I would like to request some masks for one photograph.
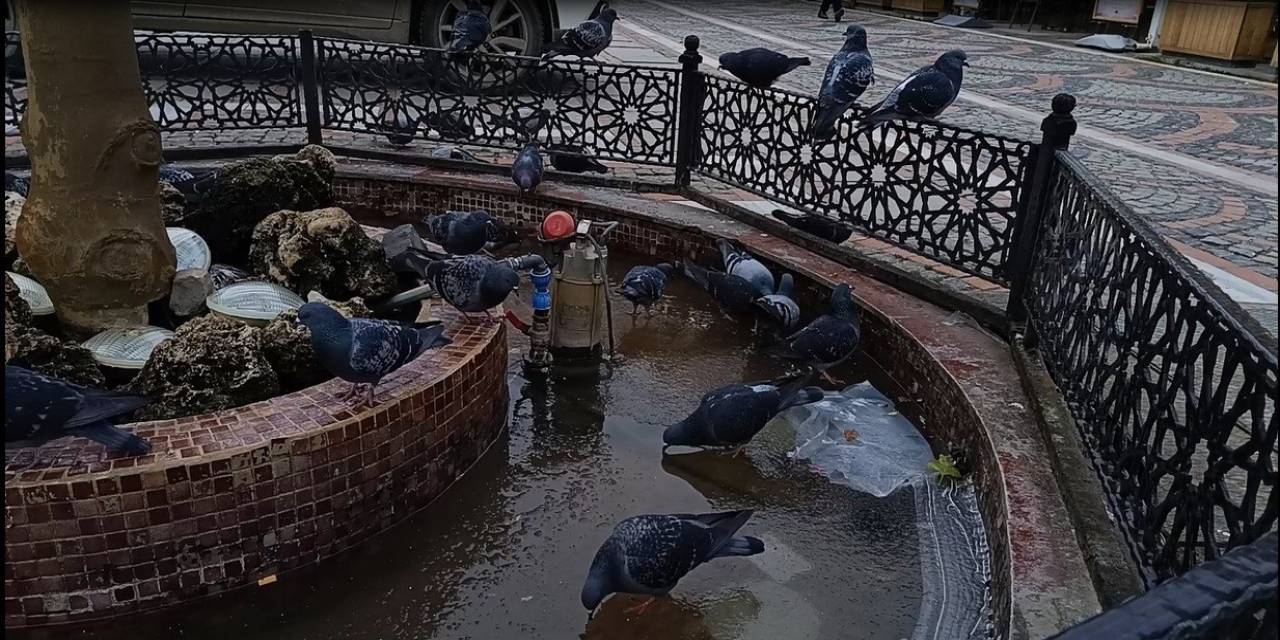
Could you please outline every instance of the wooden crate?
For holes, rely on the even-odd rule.
[[[1276,6],[1271,2],[1248,2],[1221,0],[1170,0],[1166,13],[1160,41],[1161,49],[1168,52],[1183,53],[1225,60],[1266,60],[1268,51],[1272,50],[1274,42],[1270,29]]]
[[[892,0],[892,9],[924,13],[936,14],[945,11],[945,0]]]

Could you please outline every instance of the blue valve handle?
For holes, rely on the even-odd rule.
[[[544,265],[542,267],[530,272],[530,278],[534,287],[534,292],[532,300],[532,307],[534,311],[549,311],[551,308],[551,297],[549,286],[551,282],[552,274],[551,269]]]

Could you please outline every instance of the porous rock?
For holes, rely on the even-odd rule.
[[[5,355],[7,364],[21,366],[49,376],[86,386],[101,387],[105,385],[105,378],[91,351],[74,341],[59,338],[32,327],[13,326],[14,335],[10,336],[10,325],[6,316]]]
[[[301,295],[315,289],[330,299],[348,299],[354,297],[375,298],[391,295],[395,291],[396,279],[387,262],[380,244],[366,235],[361,227],[343,209],[331,207],[312,211],[283,210],[272,214],[260,222],[254,231],[248,264],[248,268]]]
[[[5,221],[4,226],[5,240],[5,266],[11,265],[18,256],[15,239],[16,225],[26,198],[15,192],[5,192]]]
[[[4,280],[5,285],[4,318],[5,361],[9,360],[11,346],[18,335],[30,329],[32,320],[32,315],[29,304],[21,297],[19,288],[6,273]]]
[[[166,227],[179,226],[186,215],[186,196],[174,185],[165,181],[160,181],[161,211]]]
[[[176,271],[171,287],[169,298],[169,307],[175,315],[182,317],[190,317],[198,314],[205,309],[206,298],[214,291],[214,282],[208,270],[196,268]]]

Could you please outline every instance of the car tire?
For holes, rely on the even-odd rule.
[[[5,73],[9,78],[25,79],[25,66],[22,54],[20,43],[10,44],[6,37],[5,50]],[[5,0],[5,33],[17,31],[16,15],[12,3]]]
[[[490,46],[482,49],[492,54],[495,50],[506,54],[536,57],[542,53],[547,43],[547,24],[548,20],[543,3],[536,0],[507,0],[503,5],[501,15],[491,15],[489,19],[496,24],[507,22],[490,36]],[[454,0],[424,0],[419,9],[417,18],[418,42],[427,47],[442,48],[448,44],[453,21],[457,14],[459,2],[455,4]]]

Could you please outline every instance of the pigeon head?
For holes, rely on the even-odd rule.
[[[617,13],[613,8],[606,6],[600,13],[598,19],[605,23],[611,23],[619,19]]]
[[[351,322],[330,306],[320,302],[309,302],[301,306],[298,310],[298,321],[312,332],[313,336],[320,334],[329,334],[340,330]]]
[[[508,267],[495,265],[487,269],[481,281],[481,289],[487,298],[491,296],[499,301],[505,299],[508,294],[519,287],[519,276],[516,271]]]
[[[852,293],[852,286],[847,284],[842,283],[833,289],[831,295],[830,303],[833,314],[842,317],[850,317],[854,315],[856,311],[856,305],[853,300]]]
[[[958,49],[945,52],[939,57],[935,63],[936,67],[944,71],[961,71],[964,66],[968,66],[967,59],[967,54],[963,51]]]
[[[789,273],[784,273],[780,278],[776,292],[777,294],[792,297],[794,290],[794,277]]]
[[[844,45],[844,49],[852,51],[859,51],[866,50],[867,46],[867,35],[865,29],[859,25],[856,24],[848,26],[844,34],[846,40]]]
[[[719,68],[724,69],[732,67],[736,64],[736,60],[740,57],[740,54],[736,52],[728,52],[720,55],[718,59]]]
[[[593,612],[611,594],[615,592],[614,579],[617,573],[615,563],[619,554],[612,540],[605,543],[597,552],[590,567],[584,583],[581,595],[581,601],[583,605],[589,612]]]
[[[665,446],[696,446],[700,440],[694,432],[697,430],[697,425],[691,423],[689,419],[685,419],[680,422],[666,428],[663,433],[663,442]]]

